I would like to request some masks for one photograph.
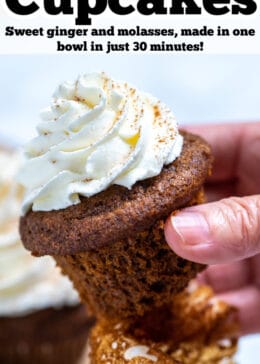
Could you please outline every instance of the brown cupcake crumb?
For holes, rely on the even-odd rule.
[[[196,274],[203,269],[203,265],[187,261],[176,255],[169,247],[164,238],[164,222],[160,219],[153,227],[146,231],[137,234],[136,238],[127,238],[120,241],[114,242],[112,246],[107,245],[98,249],[72,255],[54,257],[64,273],[69,276],[80,295],[82,301],[88,304],[88,308],[98,317],[106,316],[113,319],[118,317],[125,318],[140,316],[155,307],[159,307],[172,300],[173,295],[181,291]]]

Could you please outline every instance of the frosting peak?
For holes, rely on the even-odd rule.
[[[103,73],[95,73],[82,76],[72,83],[66,82],[58,87],[55,93],[50,107],[41,113],[42,122],[37,126],[38,136],[25,146],[26,154],[28,159],[20,174],[19,180],[26,188],[26,197],[22,208],[25,214],[29,209],[45,211],[61,209],[80,202],[79,195],[89,197],[100,192],[113,184],[122,185],[130,189],[135,182],[158,175],[165,164],[169,164],[180,155],[182,147],[182,138],[178,133],[176,120],[168,108],[153,97],[137,90],[126,83],[114,81]]]

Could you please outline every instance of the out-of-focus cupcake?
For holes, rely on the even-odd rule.
[[[183,207],[203,202],[203,184],[211,169],[212,159],[210,147],[200,137],[185,133],[179,134],[176,121],[170,110],[157,99],[138,90],[123,82],[115,81],[101,73],[82,76],[74,82],[62,84],[55,94],[51,106],[42,114],[43,120],[38,126],[38,136],[26,145],[27,161],[19,178],[27,190],[20,227],[23,243],[35,256],[52,255],[73,281],[82,298],[97,316],[124,317],[136,316],[172,301],[173,295],[182,290],[203,266],[183,259],[174,254],[165,241],[163,229],[165,220],[171,212]]]
[[[85,346],[90,324],[92,323],[92,319],[88,318],[84,306],[79,305],[78,295],[67,278],[61,275],[52,258],[46,257],[38,259],[34,258],[23,247],[20,240],[18,230],[18,221],[23,191],[14,181],[14,177],[20,165],[20,156],[16,153],[0,150],[0,157],[0,298],[0,363],[7,364],[25,364],[29,363],[52,364],[76,363],[80,357]]]

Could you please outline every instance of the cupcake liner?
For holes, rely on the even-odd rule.
[[[98,321],[92,330],[89,339],[88,352],[82,364],[99,364],[104,361],[113,364],[152,364],[156,362],[162,364],[216,364],[225,363],[230,364],[234,363],[232,358],[237,348],[238,323],[236,317],[236,310],[224,302],[212,301],[213,291],[208,286],[198,287],[193,284],[176,296],[173,304],[167,306],[133,322],[119,320],[112,322],[105,319]]]
[[[87,304],[96,317],[106,316],[112,318],[126,318],[140,316],[155,307],[159,307],[172,301],[173,295],[181,291],[196,274],[203,269],[203,265],[187,261],[176,255],[166,243],[164,235],[164,220],[158,220],[150,229],[137,234],[135,238],[130,237],[122,241],[118,241],[98,249],[72,255],[54,257],[64,273],[70,277],[79,293],[83,302]],[[205,200],[202,189],[188,205],[198,204]]]
[[[57,343],[47,342],[43,343],[39,345],[32,345],[26,342],[26,337],[24,340],[17,342],[17,344],[11,347],[5,346],[4,350],[0,352],[0,362],[6,364],[30,364],[34,363],[41,364],[76,364],[80,359],[84,351],[87,339],[85,334],[81,333],[73,338],[67,339]]]
[[[0,330],[3,332],[0,335],[0,363],[7,364],[30,364],[34,363],[41,364],[76,364],[83,354],[85,347],[90,327],[93,323],[93,319],[87,317],[84,307],[69,307],[58,310],[50,309],[42,310],[24,317],[10,318],[0,318]]]

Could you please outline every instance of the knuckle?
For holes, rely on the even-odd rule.
[[[260,251],[260,197],[255,196],[246,198],[232,197],[221,201],[221,211],[223,222],[224,220],[230,232],[230,240],[229,242],[232,248],[246,256],[251,255]]]

